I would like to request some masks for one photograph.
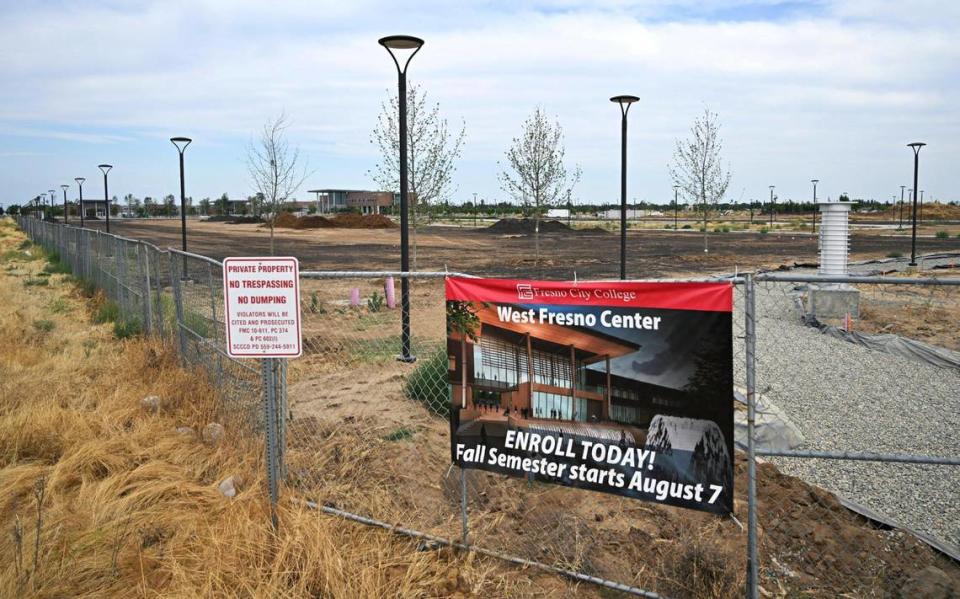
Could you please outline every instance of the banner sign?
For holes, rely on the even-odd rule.
[[[223,291],[225,314],[227,351],[229,356],[240,358],[284,358],[299,357],[302,351],[301,343],[299,275],[298,259],[291,257],[230,257],[223,261]]]
[[[733,420],[732,285],[728,283],[560,282],[450,278],[446,279],[448,372],[451,388],[451,459],[457,465],[721,514],[733,511]]]

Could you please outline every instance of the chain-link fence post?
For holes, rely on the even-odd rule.
[[[218,320],[216,306],[216,289],[212,272],[213,267],[211,263],[207,262],[207,275],[211,314],[211,321],[216,329],[216,324]],[[223,379],[223,369],[222,356],[218,353],[216,357],[217,363],[215,375],[218,387],[222,387]]]
[[[177,261],[174,253],[169,253],[170,263],[170,274],[174,295],[175,310],[176,320],[174,324],[180,350],[181,363],[187,364],[186,340],[183,328],[184,321],[183,298],[183,293],[181,275],[177,266]]]
[[[136,248],[138,269],[140,273],[141,291],[143,301],[142,304],[144,323],[144,330],[147,335],[151,335],[153,331],[152,300],[149,257],[149,251],[148,247],[141,243],[137,243]]]
[[[759,599],[757,528],[757,513],[756,468],[754,443],[755,411],[755,352],[756,336],[755,291],[753,275],[749,273],[745,277],[745,287],[744,310],[745,317],[746,381],[748,406],[747,425],[748,471],[748,528],[747,595],[748,599]]]
[[[127,252],[126,242],[122,239],[116,237],[115,252],[115,262],[117,266],[117,283],[118,287],[117,294],[123,315],[125,319],[129,319],[131,308],[130,294],[128,289]]]
[[[279,365],[279,360],[272,358],[266,358],[261,361],[262,369],[264,418],[268,489],[271,503],[271,519],[275,529],[278,525],[276,507],[279,497],[279,452],[277,400],[277,385]]]
[[[289,419],[289,408],[287,394],[287,371],[288,361],[285,359],[278,359],[279,366],[278,368],[279,374],[277,383],[278,397],[278,431],[279,435],[277,455],[278,471],[282,477],[286,477],[287,473],[285,465],[285,456],[287,437],[287,423]]]

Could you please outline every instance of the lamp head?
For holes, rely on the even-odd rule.
[[[819,180],[817,179],[812,179],[811,182],[815,184],[819,183]]]
[[[69,185],[67,184],[61,184],[60,187],[64,190],[68,189],[69,187]]]
[[[76,177],[75,180],[78,184],[79,185],[83,186],[81,185],[85,182],[85,178],[83,177]]]
[[[182,137],[173,137],[169,139],[177,149],[181,154],[192,141],[192,138]]]
[[[102,164],[98,165],[98,167],[103,173],[105,175],[113,168],[112,165],[108,164]]]
[[[906,145],[909,145],[907,146],[912,148],[916,156],[919,154],[920,149],[926,145],[926,143],[922,142],[914,142]]]
[[[618,104],[621,108],[622,113],[625,117],[629,109],[630,105],[635,102],[639,101],[638,97],[630,95],[619,95],[610,98],[610,101]]]
[[[410,61],[416,53],[420,50],[424,43],[423,39],[412,36],[404,35],[394,35],[381,38],[378,41],[390,54],[396,65],[398,70],[401,74],[405,72]],[[402,67],[400,63],[404,55],[406,56]],[[403,54],[408,51],[410,54]],[[398,60],[398,53],[400,57]]]

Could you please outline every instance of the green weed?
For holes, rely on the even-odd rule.
[[[69,303],[67,302],[65,298],[58,298],[49,303],[48,308],[51,313],[58,314],[64,313],[70,311],[71,308]]]
[[[407,379],[404,386],[404,393],[408,398],[421,403],[432,413],[442,417],[449,417],[450,397],[448,374],[448,360],[445,348],[439,348],[423,359]]]
[[[96,324],[102,324],[108,322],[116,322],[120,317],[120,308],[116,303],[108,300],[101,304],[95,313],[93,319]]]
[[[381,438],[386,441],[400,441],[407,440],[413,437],[414,431],[406,427],[401,426],[395,430]]]
[[[142,325],[138,319],[121,319],[114,322],[113,331],[116,338],[121,340],[128,339],[141,334],[143,329]]]
[[[39,319],[32,322],[32,327],[38,331],[46,333],[51,331],[55,328],[55,324],[53,321],[44,319]]]

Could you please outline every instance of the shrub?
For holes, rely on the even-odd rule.
[[[71,270],[68,264],[61,261],[59,254],[55,252],[52,252],[47,256],[48,262],[43,271],[50,274],[71,274]]]
[[[49,304],[48,308],[52,313],[57,314],[64,313],[70,310],[70,306],[66,299],[62,298],[57,298]]]
[[[32,326],[37,330],[45,333],[54,330],[55,324],[52,320],[41,319],[39,320],[33,320]]]
[[[97,290],[95,285],[92,281],[81,279],[78,283],[82,295],[86,298],[91,298],[95,296]]]
[[[326,311],[322,305],[318,294],[315,290],[310,293],[309,308],[309,312],[317,314],[324,314]]]
[[[385,296],[376,291],[374,291],[370,297],[367,302],[367,306],[370,312],[380,312],[384,306],[385,302]]]
[[[138,319],[121,319],[114,322],[113,331],[116,338],[122,340],[130,338],[139,335],[142,331],[142,325]]]
[[[102,303],[96,310],[93,319],[96,324],[102,324],[108,322],[116,322],[120,316],[120,310],[118,304],[108,300]]]
[[[946,239],[949,238],[949,232],[944,230],[943,230],[935,232],[936,238],[942,239]]]
[[[407,398],[421,403],[432,413],[442,417],[449,417],[449,399],[448,362],[445,348],[440,348],[423,360],[408,377],[404,385],[404,392]]]
[[[692,229],[692,226],[690,224],[686,224],[681,227],[683,229],[688,229],[686,230]]]
[[[768,227],[765,226],[760,228],[759,232],[761,235],[765,235],[768,234],[769,230]]]
[[[886,257],[891,258],[901,258],[903,255],[903,253],[898,251],[892,251],[888,253],[887,252]]]

